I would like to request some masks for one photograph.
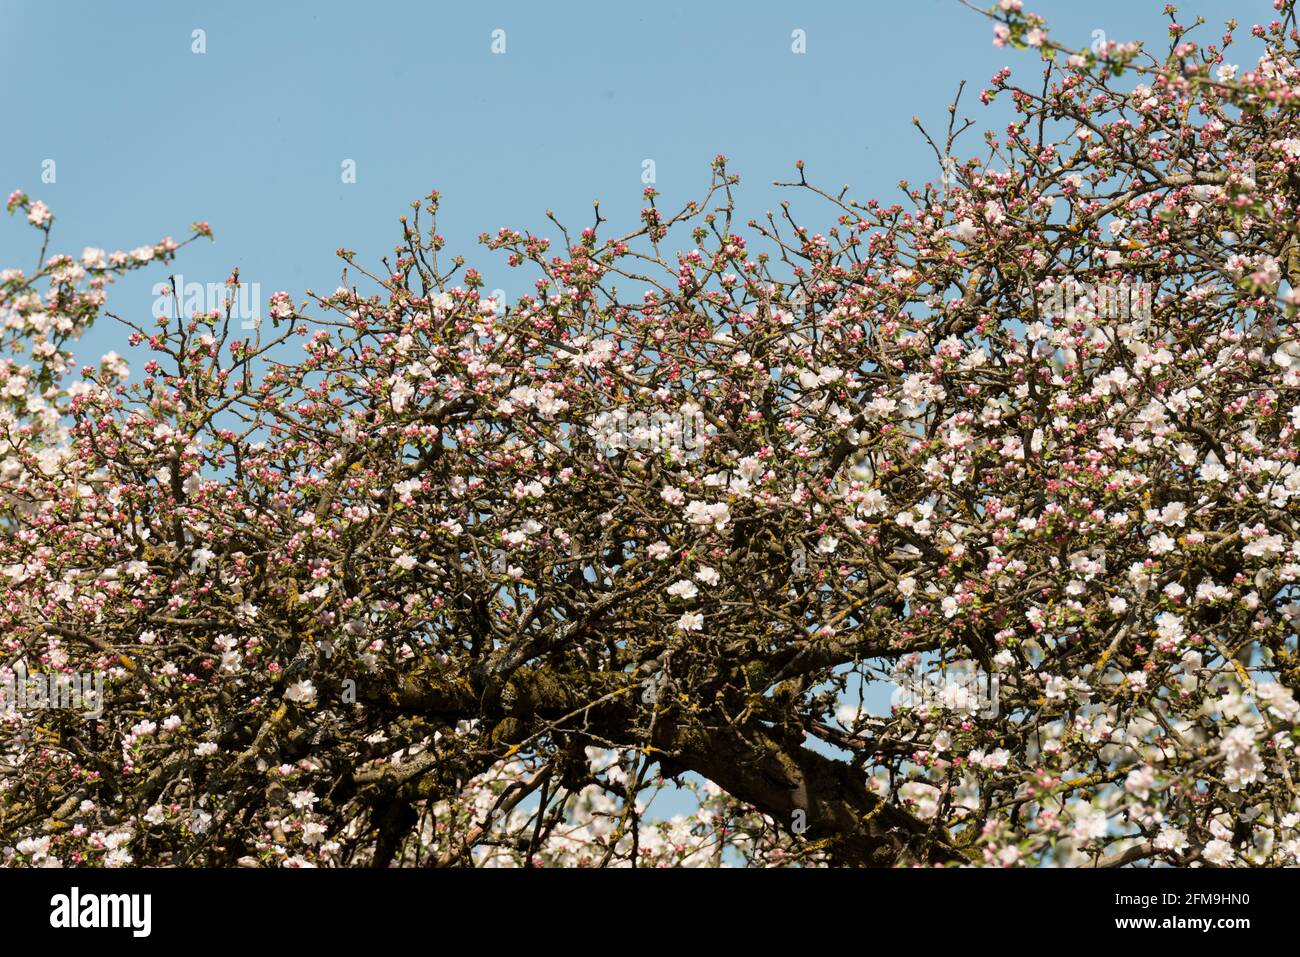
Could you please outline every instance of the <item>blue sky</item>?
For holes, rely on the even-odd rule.
[[[122,250],[186,233],[189,222],[208,219],[218,240],[187,247],[174,267],[188,282],[221,283],[234,266],[266,296],[282,288],[299,301],[305,289],[334,290],[341,271],[334,250],[349,246],[370,266],[391,250],[410,202],[436,188],[444,195],[440,229],[449,245],[513,298],[523,277],[477,244],[478,234],[505,226],[553,236],[546,209],[570,226],[588,225],[597,198],[612,229],[633,228],[641,205],[643,161],[652,159],[665,211],[703,194],[713,155],[725,153],[740,176],[741,222],[794,196],[771,186],[803,158],[811,180],[829,189],[847,183],[857,199],[897,200],[897,181],[938,179],[937,163],[910,120],[918,114],[936,136],[946,125],[946,108],[961,79],[970,82],[960,112],[978,123],[963,140],[970,155],[980,153],[982,129],[1003,127],[1008,113],[978,105],[978,92],[1004,64],[1027,83],[1041,70],[1035,54],[992,47],[990,23],[954,0],[827,2],[519,2],[363,4],[352,2],[42,2],[0,1],[0,196],[17,187],[48,203],[57,217],[53,250],[77,254],[87,245]],[[1113,40],[1143,39],[1164,48],[1161,0],[1028,0],[1027,7],[1048,17],[1053,38],[1081,48],[1100,30]],[[1273,10],[1266,0],[1194,0],[1180,5],[1185,26],[1200,12],[1211,22],[1198,40],[1218,39],[1225,18],[1266,21]],[[113,286],[108,306],[122,315],[147,322],[162,269],[154,268]],[[0,221],[0,266],[33,267],[39,246],[36,231],[14,218]],[[79,343],[78,358],[92,362],[111,348],[130,356],[121,327],[106,319]],[[868,695],[869,708],[888,708],[887,688]],[[41,183],[42,162],[55,160],[57,182]],[[342,183],[343,161],[356,161],[356,183]],[[493,30],[505,30],[505,53],[492,53]],[[806,53],[791,52],[794,30],[805,31]],[[206,53],[193,53],[194,30],[204,30]],[[809,204],[804,222],[831,217]]]
[[[333,290],[340,275],[335,249],[347,245],[375,266],[400,236],[396,219],[433,187],[445,196],[439,231],[496,287],[516,296],[523,278],[477,244],[478,233],[505,225],[551,235],[548,207],[566,224],[587,225],[596,198],[615,229],[636,223],[643,160],[653,159],[664,210],[703,193],[712,156],[723,151],[741,176],[744,219],[778,204],[772,180],[790,178],[795,159],[806,160],[811,179],[829,188],[849,183],[856,198],[898,199],[897,181],[936,178],[936,163],[910,122],[915,113],[939,132],[960,79],[970,81],[962,109],[982,127],[1003,125],[1006,113],[977,104],[978,89],[1004,64],[1026,80],[1039,69],[1034,55],[991,46],[989,22],[953,0],[905,2],[521,3],[363,5],[337,2],[135,2],[129,5],[0,0],[0,103],[7,133],[0,154],[0,189],[21,188],[49,203],[58,218],[53,249],[77,254],[85,245],[130,249],[208,219],[218,240],[187,248],[175,268],[188,281],[220,283],[234,266],[263,293]],[[1048,16],[1055,38],[1084,47],[1099,28],[1111,39],[1163,40],[1160,0],[1038,1],[1027,6]],[[1183,6],[1182,23],[1203,12],[1214,26],[1234,14],[1246,25],[1273,12],[1266,0],[1196,0]],[[17,220],[0,221],[0,266],[31,267],[36,251],[35,232]],[[147,317],[161,268],[115,286],[109,307],[138,318]],[[106,320],[81,342],[80,359],[123,347],[121,329]],[[42,162],[56,161],[57,182],[41,183]],[[356,183],[342,183],[342,162],[356,161]],[[505,30],[505,54],[492,53],[492,32]],[[790,50],[795,29],[806,34],[806,54]],[[192,53],[194,30],[204,30],[206,53]],[[972,154],[981,145],[974,129],[966,135]]]

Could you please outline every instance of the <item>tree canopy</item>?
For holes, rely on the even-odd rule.
[[[267,321],[251,332],[220,311],[152,321],[106,311],[112,278],[184,255],[172,240],[127,252],[46,255],[54,220],[47,206],[18,191],[7,204],[39,231],[41,267],[0,271],[0,645],[12,694],[15,671],[103,675],[102,711],[33,707],[0,715],[0,844],[11,863],[211,865],[972,865],[1295,864],[1300,846],[1296,620],[1300,615],[1300,344],[1295,333],[1300,278],[1300,54],[1293,0],[1251,32],[1265,50],[1254,65],[1233,66],[1235,22],[1216,37],[1169,9],[1168,50],[1105,41],[1070,51],[1016,0],[989,9],[995,41],[1038,70],[1022,88],[1002,69],[978,97],[1012,105],[1014,120],[976,145],[954,102],[946,131],[921,130],[937,161],[895,201],[860,202],[796,173],[781,209],[742,223],[739,179],[719,155],[701,199],[671,212],[649,187],[639,225],[615,229],[603,217],[550,238],[505,228],[482,239],[535,290],[507,303],[437,235],[438,193],[414,204],[393,254],[371,269],[343,249],[344,283],[330,295],[271,296]],[[72,341],[102,313],[127,328],[142,374],[116,354],[77,370]],[[697,793],[698,812],[662,822],[644,806],[667,779]],[[861,706],[868,686],[889,680],[908,690],[887,714]]]

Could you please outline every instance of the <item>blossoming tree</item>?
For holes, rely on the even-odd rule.
[[[1293,0],[1253,33],[1265,50],[1252,67],[1230,65],[1236,24],[1205,40],[1169,13],[1170,48],[1154,57],[1134,43],[1071,52],[1015,0],[990,9],[996,43],[1036,48],[1043,71],[1023,90],[999,71],[981,99],[1010,99],[1017,118],[970,155],[954,121],[932,144],[943,176],[885,205],[790,182],[834,220],[818,232],[786,206],[758,221],[738,222],[735,177],[718,157],[706,195],[673,214],[648,189],[639,227],[616,234],[602,218],[557,242],[506,228],[483,240],[536,285],[513,304],[485,298],[483,276],[443,250],[436,192],[417,205],[383,270],[367,270],[345,249],[345,283],[328,296],[272,296],[267,324],[251,334],[220,313],[124,324],[147,361],[135,377],[117,355],[75,371],[69,343],[100,314],[112,278],[177,254],[171,240],[127,253],[46,256],[51,211],[19,192],[8,203],[40,232],[41,267],[0,273],[0,639],[6,671],[105,674],[101,715],[29,707],[0,715],[0,842],[11,863],[220,865],[1205,864],[1295,863],[1300,849],[1296,618],[1300,616],[1300,344],[1297,340],[1300,54]],[[696,813],[658,821],[650,798],[671,779],[695,793]],[[859,705],[881,681],[913,689],[886,712]]]

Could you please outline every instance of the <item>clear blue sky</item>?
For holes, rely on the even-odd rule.
[[[398,239],[397,218],[433,187],[445,196],[440,226],[452,252],[460,252],[513,298],[522,277],[476,244],[478,233],[505,225],[552,234],[543,212],[551,207],[565,224],[587,225],[596,197],[614,227],[631,226],[640,207],[642,161],[653,158],[665,210],[702,193],[711,157],[723,151],[741,177],[745,219],[778,203],[772,179],[789,177],[798,158],[822,186],[851,184],[854,197],[895,200],[898,180],[935,178],[936,164],[909,121],[917,113],[937,132],[960,79],[970,80],[963,109],[985,128],[1006,114],[978,105],[976,94],[1003,64],[1025,80],[1039,68],[1033,54],[991,47],[989,22],[951,0],[831,2],[482,3],[230,2],[0,2],[0,113],[4,118],[0,189],[22,188],[51,205],[58,219],[53,249],[77,254],[86,245],[128,249],[169,234],[181,239],[194,219],[210,220],[218,241],[187,248],[175,268],[189,281],[222,282],[234,265],[263,292],[334,289],[340,274],[333,250],[346,245],[375,265]],[[1031,0],[1027,8],[1048,15],[1054,37],[1083,47],[1100,28],[1112,39],[1163,39],[1161,0]],[[1203,12],[1214,25],[1235,14],[1247,26],[1272,14],[1267,0],[1191,0],[1181,21]],[[36,235],[24,222],[0,221],[0,266],[32,266]],[[163,269],[115,286],[109,307],[145,318]],[[107,320],[82,342],[79,357],[90,361],[111,347],[125,352],[119,329]],[[343,160],[356,160],[357,183],[340,182]],[[41,183],[41,163],[57,162],[57,183]],[[806,32],[806,54],[790,51],[795,28]],[[505,30],[506,53],[491,53],[494,29]],[[206,54],[191,52],[195,29],[206,31]]]
[[[770,185],[805,159],[811,180],[831,189],[847,182],[854,197],[895,201],[898,181],[936,179],[940,170],[910,120],[916,113],[936,135],[960,80],[969,80],[961,112],[978,121],[965,140],[969,154],[980,153],[982,128],[1002,128],[1008,113],[979,105],[978,92],[1004,64],[1026,83],[1041,69],[1035,54],[992,47],[990,22],[952,0],[825,2],[516,2],[363,4],[355,2],[20,2],[0,0],[0,196],[17,187],[50,204],[58,220],[52,249],[78,254],[85,245],[127,250],[208,219],[218,238],[186,249],[174,268],[189,281],[221,283],[234,265],[267,296],[278,289],[331,291],[339,280],[338,246],[353,248],[368,265],[390,252],[410,202],[436,188],[444,197],[440,229],[449,244],[513,299],[520,276],[478,245],[477,235],[506,225],[554,236],[544,210],[553,209],[565,225],[588,225],[595,198],[614,228],[632,227],[642,206],[642,162],[654,159],[665,211],[703,193],[712,156],[725,152],[741,177],[742,222],[790,197]],[[1086,47],[1100,28],[1113,40],[1144,39],[1164,49],[1162,0],[1027,0],[1026,8],[1047,15],[1054,39]],[[1211,22],[1198,40],[1219,39],[1222,21],[1267,22],[1273,12],[1267,0],[1191,0],[1180,5],[1185,26],[1200,12]],[[151,269],[112,287],[109,308],[144,321],[165,270]],[[32,268],[38,247],[36,232],[18,219],[0,221],[0,266]],[[110,348],[131,356],[117,325],[106,319],[79,344],[79,359],[92,362]],[[888,688],[868,695],[869,709],[888,709]],[[42,161],[56,160],[57,183],[41,183]],[[340,182],[343,160],[356,161],[357,183]],[[492,31],[505,30],[506,53],[492,54]],[[795,29],[806,33],[806,54],[790,51]],[[191,52],[195,29],[205,30],[206,54]],[[809,206],[805,222],[830,225],[830,217]]]

